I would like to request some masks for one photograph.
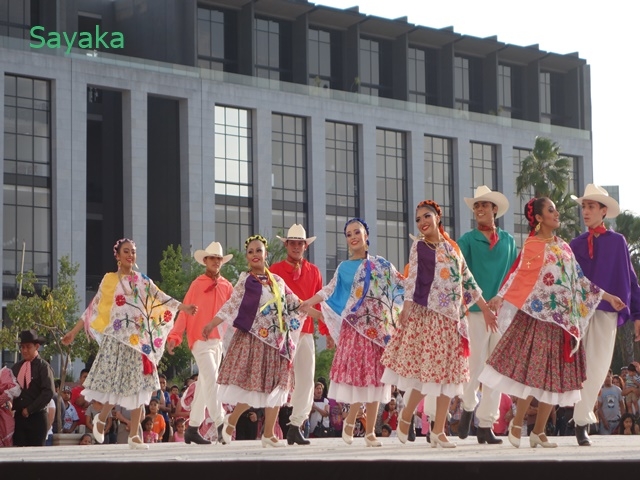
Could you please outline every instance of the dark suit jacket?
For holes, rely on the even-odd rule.
[[[54,394],[54,375],[51,366],[44,360],[38,356],[32,360],[31,367],[31,380],[28,388],[26,390],[21,384],[22,391],[20,395],[13,400],[13,410],[20,413],[25,406],[30,414],[43,410],[47,407]],[[17,377],[24,360],[12,365],[13,374]]]

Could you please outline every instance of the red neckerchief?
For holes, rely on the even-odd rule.
[[[497,233],[497,229],[495,225],[491,226],[482,225],[478,225],[478,230],[483,231],[490,231],[492,232],[489,238],[490,248],[490,250],[498,243],[499,239],[499,237]]]
[[[302,258],[299,262],[293,262],[287,258],[287,262],[293,267],[293,280],[295,281],[299,280],[301,273]]]
[[[601,234],[606,233],[607,230],[604,224],[600,224],[600,225],[594,228],[590,228],[588,229],[589,233],[588,238],[588,244],[589,258],[593,258],[594,253],[593,252],[593,242],[594,234]]]
[[[213,290],[217,285],[217,279],[220,275],[219,273],[218,276],[216,278],[212,278],[212,285],[211,285],[204,290],[204,293],[207,293]],[[211,278],[210,276],[209,278]]]

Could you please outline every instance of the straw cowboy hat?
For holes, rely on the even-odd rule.
[[[610,197],[606,189],[603,188],[594,184],[588,184],[585,189],[584,195],[579,198],[571,194],[571,198],[581,205],[583,200],[589,200],[599,202],[607,207],[607,211],[606,218],[614,218],[618,216],[620,212],[620,208],[618,203],[614,198]]]
[[[505,195],[499,192],[490,190],[485,184],[476,188],[473,199],[465,197],[464,200],[468,207],[472,210],[475,203],[478,202],[488,201],[494,204],[498,207],[496,218],[503,216],[509,208],[509,202]]]
[[[315,236],[307,238],[306,235],[306,231],[302,225],[298,224],[294,224],[288,230],[286,238],[281,237],[276,235],[276,237],[284,243],[288,240],[301,240],[305,241],[308,246],[315,241],[317,237]]]
[[[205,250],[197,250],[194,254],[194,258],[200,265],[205,265],[204,260],[205,257],[218,257],[222,258],[221,265],[223,265],[229,261],[233,258],[233,254],[223,255],[223,250],[221,244],[218,242],[211,242]]]

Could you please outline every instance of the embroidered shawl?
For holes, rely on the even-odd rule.
[[[482,295],[482,291],[476,282],[463,257],[448,241],[437,243],[435,254],[435,263],[431,288],[428,294],[427,304],[429,309],[456,321],[458,330],[461,335],[468,339],[468,325],[467,316],[468,308],[477,302]],[[409,273],[406,283],[406,300],[413,300],[418,272],[418,258],[419,252],[418,245],[422,240],[418,239],[413,242],[410,250]]]
[[[292,361],[298,341],[302,324],[306,316],[298,311],[300,300],[286,285],[282,278],[272,273],[272,278],[277,284],[277,288],[273,289],[266,285],[261,285],[259,302],[245,301],[245,295],[251,295],[252,288],[247,288],[247,282],[256,281],[249,273],[242,272],[237,282],[230,299],[221,307],[216,316],[226,322],[250,333],[273,348],[277,349],[280,355]],[[282,308],[282,324],[281,326],[278,311],[278,300]],[[256,306],[248,313],[246,306],[251,304]],[[274,290],[280,293],[280,299],[275,299]],[[241,314],[243,318],[238,318]]]
[[[180,303],[160,290],[147,275],[135,272],[129,276],[123,276],[121,282],[117,273],[108,273],[104,276],[96,295],[82,316],[85,327],[100,345],[104,336],[110,336],[145,355],[157,365],[163,354],[167,337],[174,323],[174,318]]]
[[[554,241],[545,246],[543,264],[538,275],[536,283],[520,309],[537,320],[554,323],[578,340],[571,354],[577,351],[578,345],[590,318],[594,313],[604,293],[600,288],[588,280],[577,261],[569,245],[560,238],[556,236]],[[502,307],[498,317],[499,326],[502,331],[510,322],[517,309],[507,307],[505,310],[510,318],[504,318]],[[517,270],[522,267],[524,253],[516,270],[509,277],[501,289],[498,295],[503,297],[513,283]]]
[[[404,301],[404,278],[389,261],[379,256],[371,256],[367,259],[363,260],[355,273],[348,300],[342,312],[336,312],[324,301],[321,306],[325,321],[331,335],[337,343],[343,319],[349,323],[359,334],[381,346],[386,346],[395,331],[396,323]],[[331,281],[318,294],[326,301],[335,290],[339,274],[340,264]]]

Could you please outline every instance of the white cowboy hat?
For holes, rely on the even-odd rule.
[[[222,258],[221,265],[225,264],[233,258],[233,254],[223,255],[223,250],[221,244],[218,242],[211,242],[205,250],[196,250],[194,254],[194,258],[200,265],[205,265],[204,260],[205,257],[218,257]]]
[[[477,202],[488,201],[494,204],[498,207],[496,218],[503,216],[509,208],[509,202],[506,196],[499,192],[490,190],[486,185],[481,185],[476,188],[473,199],[465,197],[464,200],[468,207],[472,210],[475,203]]]
[[[620,208],[618,203],[614,198],[609,196],[607,190],[594,184],[588,184],[585,189],[584,195],[579,198],[571,194],[571,198],[581,205],[583,200],[590,200],[599,202],[607,207],[607,211],[606,218],[614,218],[618,216],[620,212]]]
[[[279,239],[284,243],[288,240],[304,240],[308,246],[315,241],[317,237],[315,236],[307,238],[306,235],[306,231],[302,225],[298,224],[294,224],[288,230],[286,238],[283,238],[277,235],[275,236]]]

